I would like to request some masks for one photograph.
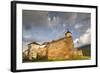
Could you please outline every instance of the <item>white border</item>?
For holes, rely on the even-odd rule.
[[[96,23],[95,18],[96,20],[95,16],[96,10],[92,8],[88,8],[74,7],[69,7],[65,6],[67,7],[60,6],[62,7],[58,6],[50,6],[40,5],[36,5],[32,4],[34,5],[22,4],[17,4],[17,19],[16,24],[17,22],[16,26],[17,24],[17,29],[16,34],[17,32],[17,39],[16,37],[17,43],[16,58],[16,62],[17,70],[28,69],[32,69],[45,68],[60,67],[65,67],[80,66],[91,65],[95,65],[96,61],[95,63],[96,56],[95,51],[96,53],[96,43],[95,45],[96,41],[95,43],[96,39],[95,41],[96,35],[95,37],[96,32],[95,34],[96,29],[94,28],[96,28],[96,24],[94,23]],[[91,48],[92,46],[91,53],[91,60],[84,60],[74,61],[76,60],[72,61],[66,61],[50,62],[43,62],[27,63],[22,63],[22,37],[21,39],[22,35],[22,9],[29,10],[35,10],[50,11],[58,11],[62,12],[60,11],[65,12],[78,12],[91,13],[91,33],[92,31],[91,36]]]

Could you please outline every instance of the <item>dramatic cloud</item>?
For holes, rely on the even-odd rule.
[[[83,34],[80,38],[80,43],[85,44],[90,44],[91,40],[91,33],[89,28],[85,33],[86,34]]]
[[[86,44],[88,44],[90,41],[91,40],[87,38],[90,37],[90,33],[89,28],[90,30],[90,23],[91,25],[90,20],[91,17],[90,13],[85,13],[69,12],[63,12],[47,11],[42,11],[28,10],[24,10],[22,11],[23,19],[22,17],[23,21],[23,29],[22,27],[23,33],[23,37],[22,35],[23,42],[23,46],[27,45],[28,43],[33,42],[33,41],[41,44],[45,42],[47,42],[61,38],[65,36],[65,34],[67,31],[68,30],[72,32],[72,36],[75,41],[73,42],[77,43],[79,40],[81,45]],[[76,47],[76,44],[75,45]]]
[[[91,32],[90,28],[88,28],[85,33],[78,38],[77,37],[74,41],[75,45],[75,47],[79,47],[87,44],[91,44]]]

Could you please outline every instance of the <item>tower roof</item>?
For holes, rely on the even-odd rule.
[[[66,36],[67,33],[71,33],[72,34],[69,30],[65,33]]]
[[[68,29],[67,33],[71,33]]]

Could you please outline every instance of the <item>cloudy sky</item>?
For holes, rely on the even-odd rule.
[[[85,13],[69,12],[61,12],[47,11],[43,11],[27,10],[23,10],[22,12],[23,16],[22,21],[23,19],[23,27],[22,31],[23,33],[22,37],[23,41],[23,47],[25,47],[28,43],[32,42],[36,42],[40,44],[54,40],[56,40],[65,36],[65,34],[67,31],[68,29],[72,34],[75,46],[76,47],[88,44],[90,44],[91,40],[90,42],[91,38],[90,40],[91,35],[91,31],[89,30],[91,30],[90,25],[91,25],[90,21],[91,15],[90,13]]]

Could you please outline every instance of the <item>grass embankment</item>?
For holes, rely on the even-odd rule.
[[[48,58],[42,59],[37,59],[29,60],[25,60],[22,62],[43,62],[56,61],[63,61],[76,60],[87,60],[91,59],[90,56],[75,56],[69,59],[59,58],[53,58],[49,59],[51,58],[47,59]]]
[[[65,61],[70,60],[89,60],[91,58],[88,56],[75,56],[72,58],[68,59],[58,58],[48,59],[48,61],[64,61],[67,60]]]

